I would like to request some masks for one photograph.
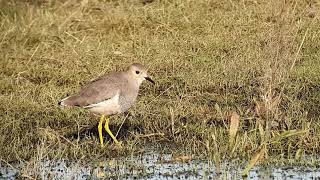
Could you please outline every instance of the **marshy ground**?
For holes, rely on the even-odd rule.
[[[265,164],[276,163],[318,165],[317,161],[301,161],[305,155],[317,155],[320,150],[320,95],[320,55],[319,2],[306,0],[298,1],[255,0],[237,1],[204,0],[200,1],[179,1],[157,0],[153,1],[97,0],[55,0],[0,0],[0,158],[2,162],[40,161],[46,159],[65,159],[87,161],[142,153],[146,145],[160,144],[173,146],[171,153],[196,156],[212,160],[218,164],[227,159],[240,159],[251,160],[252,165],[261,162]],[[111,117],[111,131],[118,132],[118,139],[123,142],[124,148],[120,149],[110,141],[104,148],[100,148],[98,137],[95,130],[99,119],[80,109],[61,109],[57,104],[60,99],[77,91],[83,85],[100,75],[117,70],[122,70],[133,62],[139,62],[148,66],[150,74],[156,82],[155,86],[144,82],[137,104],[125,115]]]

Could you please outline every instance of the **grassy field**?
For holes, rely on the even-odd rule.
[[[243,0],[239,1],[231,0],[174,1],[166,0],[145,1],[105,0],[69,0],[65,1],[43,0],[0,0],[0,159],[5,162],[20,161],[37,161],[49,158],[56,159],[65,158],[83,160],[101,159],[114,156],[141,153],[146,145],[160,144],[172,146],[172,151],[177,154],[187,154],[212,159],[218,162],[228,159],[252,159],[252,163],[263,158],[265,163],[272,162],[301,163],[300,158],[309,154],[318,154],[320,150],[320,93],[320,54],[319,3],[311,0],[282,1],[276,0]],[[156,82],[155,86],[148,83],[143,84],[137,104],[129,110],[129,115],[114,116],[111,120],[111,128],[115,133],[121,127],[118,137],[125,147],[119,150],[111,141],[101,150],[96,130],[99,119],[80,109],[61,109],[57,104],[59,100],[79,90],[81,86],[98,76],[116,70],[123,70],[133,62],[139,62],[148,66],[150,74]]]

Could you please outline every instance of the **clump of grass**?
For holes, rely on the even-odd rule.
[[[0,124],[0,152],[2,160],[11,161],[47,158],[96,159],[124,154],[141,152],[145,144],[159,142],[179,145],[177,151],[192,153],[213,159],[219,162],[224,159],[233,158],[251,159],[254,153],[264,147],[264,158],[269,162],[300,157],[304,154],[315,154],[319,152],[319,95],[319,47],[317,3],[304,1],[243,1],[239,2],[227,1],[156,1],[146,4],[139,1],[35,1],[1,1],[0,20]],[[117,150],[111,143],[101,150],[96,136],[88,131],[89,127],[95,128],[98,119],[79,109],[61,109],[56,105],[60,99],[76,91],[87,82],[104,73],[125,68],[130,62],[140,62],[147,65],[157,82],[155,86],[145,84],[142,88],[138,102],[130,112],[120,136],[126,148]],[[228,142],[231,111],[240,115],[237,132],[233,134],[232,144]],[[124,116],[112,117],[113,132],[122,126]]]

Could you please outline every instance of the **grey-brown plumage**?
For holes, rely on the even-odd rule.
[[[105,119],[105,129],[114,141],[116,144],[120,144],[109,128],[109,116],[127,111],[134,103],[138,95],[139,88],[141,84],[144,80],[148,80],[153,83],[154,83],[147,75],[147,69],[142,65],[137,63],[133,63],[126,71],[122,72],[116,72],[106,75],[100,77],[94,80],[80,90],[78,94],[65,98],[59,102],[59,105],[64,106],[78,106],[87,109],[93,113],[101,115],[100,121],[98,127],[99,137],[101,146],[103,146],[102,125]]]
[[[147,69],[142,65],[137,63],[133,63],[126,71],[122,72],[114,72],[110,74],[102,76],[92,81],[87,85],[81,89],[79,93],[61,100],[59,104],[63,106],[78,106],[87,109],[92,112],[96,114],[112,115],[124,112],[128,110],[134,103],[138,95],[139,88],[142,82],[146,79],[153,82],[147,75]]]

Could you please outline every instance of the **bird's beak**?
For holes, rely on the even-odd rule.
[[[145,77],[145,79],[149,81],[154,84],[156,83],[149,77]]]

